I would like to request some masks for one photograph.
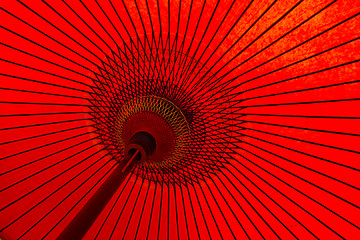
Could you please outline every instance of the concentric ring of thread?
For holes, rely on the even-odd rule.
[[[132,116],[139,113],[146,112],[156,114],[164,119],[172,130],[174,135],[174,148],[170,156],[158,162],[149,162],[143,163],[149,166],[158,167],[170,167],[183,158],[187,153],[191,141],[190,134],[190,128],[187,122],[186,118],[178,107],[164,98],[159,97],[152,95],[147,96],[142,96],[131,100],[126,103],[120,108],[116,123],[117,135],[117,139],[123,151],[125,148],[125,144],[121,136],[122,136],[123,128],[127,120]]]

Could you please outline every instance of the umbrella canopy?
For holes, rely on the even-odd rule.
[[[1,1],[0,49],[0,239],[56,239],[97,191],[124,158],[126,146],[135,132],[142,131],[150,132],[157,139],[156,152],[146,162],[136,165],[117,190],[85,235],[84,239],[356,239],[360,234],[360,111],[360,62],[360,3],[356,1],[265,0],[225,1],[162,0],[46,1]]]

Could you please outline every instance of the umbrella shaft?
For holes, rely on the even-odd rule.
[[[134,165],[134,159],[139,156],[139,149],[132,154],[129,153],[124,159],[114,170],[111,174],[99,188],[96,192],[73,219],[65,228],[62,232],[57,239],[60,240],[65,240],[74,239],[72,240],[82,239],[95,221],[110,200],[126,177],[131,171]]]

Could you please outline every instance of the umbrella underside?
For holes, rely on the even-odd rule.
[[[149,0],[65,1],[1,1],[0,8],[0,239],[56,239],[122,160],[126,146],[135,132],[142,131],[150,132],[158,141],[158,150],[150,160],[134,167],[86,234],[84,239],[356,239],[360,234],[360,121],[360,62],[360,5],[357,1],[263,0],[229,1]]]

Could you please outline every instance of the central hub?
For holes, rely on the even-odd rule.
[[[151,156],[149,156],[148,161],[155,162],[160,162],[170,156],[174,149],[175,141],[175,137],[173,132],[171,128],[165,120],[161,117],[154,113],[150,112],[140,112],[129,117],[125,123],[123,129],[121,136],[123,141],[126,147],[130,142],[132,136],[139,132],[146,132],[155,138],[156,145],[157,145],[155,150]]]
[[[172,166],[173,165],[184,157],[187,151],[190,141],[190,130],[185,117],[179,108],[166,99],[150,95],[136,98],[126,103],[121,108],[117,120],[118,141],[125,151],[126,146],[131,143],[131,139],[136,133],[145,132],[153,136],[156,142],[156,148],[145,164],[149,164],[158,167]]]

